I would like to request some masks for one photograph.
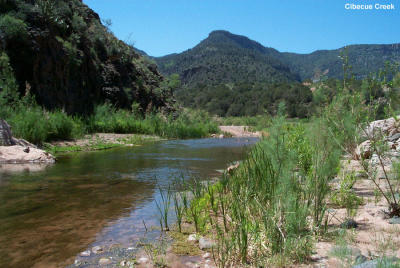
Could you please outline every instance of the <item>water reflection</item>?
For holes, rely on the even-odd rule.
[[[75,256],[93,245],[109,243],[131,244],[138,240],[144,231],[143,220],[147,225],[157,224],[156,211],[154,200],[157,196],[157,185],[167,185],[173,177],[194,175],[200,177],[217,175],[216,169],[225,168],[228,162],[243,158],[243,146],[255,143],[256,139],[205,139],[201,140],[169,141],[157,143],[141,147],[132,147],[99,152],[73,154],[62,158],[55,165],[36,169],[21,167],[21,172],[0,172],[0,267],[60,267],[73,263]]]

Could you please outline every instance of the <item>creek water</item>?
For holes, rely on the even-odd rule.
[[[230,162],[242,159],[248,147],[256,142],[257,138],[229,138],[223,139],[174,140],[151,143],[143,146],[120,148],[104,151],[75,153],[60,157],[55,165],[47,166],[20,166],[0,165],[0,267],[63,267],[73,264],[79,253],[98,245],[104,247],[108,245],[120,245],[127,248],[132,247],[144,236],[147,228],[158,225],[158,213],[155,199],[160,199],[159,188],[166,187],[176,178],[183,178],[189,180],[194,177],[202,179],[218,176],[218,170],[225,169]]]

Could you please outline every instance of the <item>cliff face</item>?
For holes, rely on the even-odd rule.
[[[5,0],[0,2],[0,50],[6,53],[9,57],[22,95],[31,92],[39,103],[48,109],[60,108],[71,114],[83,114],[91,112],[95,104],[109,101],[117,107],[122,108],[130,108],[133,103],[138,103],[144,112],[156,108],[168,109],[172,97],[169,91],[161,87],[162,77],[159,73],[156,66],[146,58],[140,55],[131,47],[116,38],[102,23],[98,15],[79,0],[61,0],[57,1],[47,0]]]

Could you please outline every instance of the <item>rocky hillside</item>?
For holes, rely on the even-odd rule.
[[[124,108],[130,108],[133,103],[138,103],[144,111],[160,107],[169,108],[170,92],[159,88],[163,79],[156,66],[138,53],[134,49],[116,38],[102,23],[98,15],[79,0],[5,0],[0,2],[0,53],[7,54],[19,85],[20,94],[23,95],[29,92],[35,96],[38,103],[49,109],[62,109],[71,114],[82,114],[91,112],[95,104],[109,101],[117,107]]]
[[[371,73],[377,73],[381,69],[385,69],[385,62],[400,63],[400,42],[399,44],[381,45],[352,45],[334,50],[319,50],[309,54],[281,53],[277,56],[283,63],[287,64],[292,72],[300,76],[302,80],[309,78],[314,79],[318,79],[323,75],[330,78],[342,78],[343,74],[342,61],[339,56],[343,53],[348,56],[349,63],[352,67],[352,73],[359,79],[364,78]]]
[[[317,79],[324,75],[330,78],[343,78],[342,61],[339,56],[344,52],[344,48],[333,50],[321,50],[308,54],[283,53],[271,48],[265,47],[259,43],[244,36],[235,35],[225,31],[213,31],[208,37],[193,48],[179,54],[173,54],[155,59],[162,73],[167,75],[178,73],[184,83],[190,87],[200,82],[211,82],[220,81],[224,83],[232,83],[253,81],[262,82],[276,82],[312,79]],[[390,45],[353,45],[347,47],[347,54],[352,70],[356,77],[361,78],[365,77],[371,73],[375,73],[384,68],[386,62],[400,62],[400,43]]]

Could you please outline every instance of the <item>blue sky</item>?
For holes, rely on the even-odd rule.
[[[287,51],[301,53],[308,53],[318,49],[334,49],[350,44],[373,44],[400,43],[400,0],[383,0],[379,1],[363,0],[346,1],[340,0],[83,0],[83,2],[96,11],[102,19],[111,19],[113,24],[111,28],[118,38],[130,42],[134,42],[135,46],[153,56],[160,56],[172,53],[178,53],[191,48],[207,37],[212,30],[227,30],[233,33],[243,35],[259,42],[265,46],[276,48],[280,51]],[[366,4],[385,3],[394,5],[396,10],[348,10],[344,8],[345,3]]]

